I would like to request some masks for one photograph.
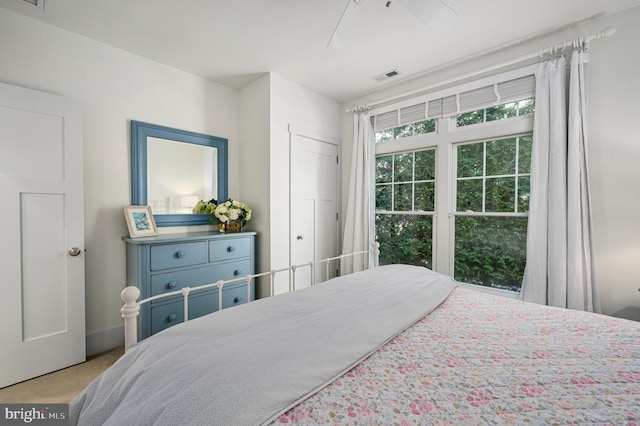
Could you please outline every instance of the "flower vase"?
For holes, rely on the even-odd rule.
[[[232,233],[241,232],[242,228],[242,221],[240,220],[237,220],[233,221],[229,221],[225,223],[220,223],[219,226],[219,231],[222,233]]]

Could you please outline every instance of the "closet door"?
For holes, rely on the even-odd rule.
[[[84,259],[82,117],[79,104],[63,97],[0,83],[0,236],[0,289],[2,293],[0,300],[3,322],[0,333],[0,388],[85,361]]]
[[[291,264],[298,265],[308,264],[310,261],[321,260],[338,255],[339,213],[339,183],[340,169],[338,161],[338,140],[304,130],[291,128],[291,248]],[[324,264],[318,264],[315,274],[315,281],[320,282],[337,275],[338,262],[333,262],[328,274]],[[310,268],[306,267],[296,271],[296,289],[309,286],[311,282]]]

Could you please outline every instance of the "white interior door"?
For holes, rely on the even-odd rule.
[[[291,129],[291,263],[297,265],[307,264],[313,260],[320,260],[338,255],[339,209],[338,201],[340,171],[338,161],[338,144],[336,140],[303,130]],[[296,271],[296,288],[308,287],[311,282],[310,268],[306,267]],[[327,279],[326,267],[318,265],[315,274],[316,283]],[[334,262],[329,271],[329,277],[334,277],[337,266]]]
[[[84,256],[82,124],[81,109],[76,102],[57,96],[0,83],[0,198],[2,205],[0,212],[0,289],[2,293],[0,300],[3,322],[0,332],[0,388],[85,361]]]

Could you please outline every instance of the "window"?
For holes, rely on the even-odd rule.
[[[381,264],[400,263],[408,263],[416,265],[429,266],[432,260],[433,215],[435,203],[435,149],[376,157],[376,232],[378,240],[385,242],[385,249],[381,254]]]
[[[460,127],[488,122],[526,115],[533,114],[535,106],[534,98],[530,98],[522,100],[482,109],[458,115],[456,119],[456,125]]]
[[[379,131],[375,133],[375,143],[396,139],[423,134],[432,133],[436,131],[436,120],[432,119],[433,120],[425,120],[418,122]]]
[[[530,135],[455,145],[456,165],[456,204],[454,245],[454,278],[459,281],[512,291],[520,291],[526,256],[526,237],[529,194],[531,146],[532,138]]]
[[[485,80],[408,101],[372,116],[376,137],[376,147],[376,238],[381,245],[381,263],[406,263],[425,266],[454,277],[457,281],[519,293],[526,259],[526,236],[528,215],[533,114],[535,108],[533,68],[528,68]]]

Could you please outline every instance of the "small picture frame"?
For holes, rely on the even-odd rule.
[[[140,237],[153,236],[158,234],[156,224],[150,206],[125,206],[124,209],[125,216],[129,232],[131,238],[136,238]]]

